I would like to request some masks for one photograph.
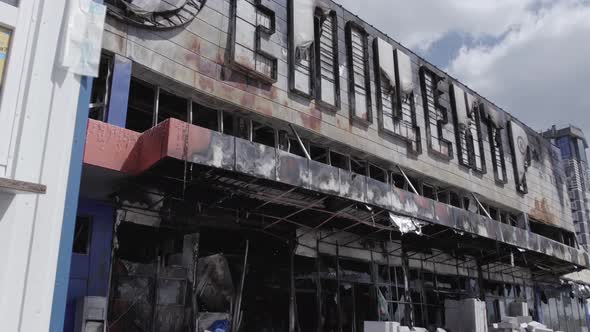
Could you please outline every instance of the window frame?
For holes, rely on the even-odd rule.
[[[0,177],[6,176],[10,172],[11,156],[15,148],[13,142],[15,141],[14,130],[18,114],[17,110],[22,101],[21,85],[27,81],[26,69],[27,65],[31,63],[31,59],[27,55],[30,51],[31,45],[28,45],[29,33],[35,23],[32,18],[35,1],[18,1],[16,6],[4,2],[0,2],[0,26],[12,30],[4,71],[3,83],[2,91],[0,91]]]

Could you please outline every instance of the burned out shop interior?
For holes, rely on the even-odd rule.
[[[466,299],[478,299],[484,305],[487,323],[500,322],[516,304],[526,303],[526,314],[556,330],[579,331],[586,325],[587,286],[561,279],[563,275],[587,268],[589,259],[575,248],[575,236],[565,230],[539,223],[527,228],[522,212],[495,205],[483,197],[392,164],[292,125],[242,112],[236,108],[175,84],[134,63],[123,122],[113,127],[108,110],[114,58],[105,53],[92,94],[81,188],[81,205],[93,205],[79,210],[72,262],[72,280],[84,280],[86,291],[74,291],[75,282],[70,281],[70,294],[104,295],[108,300],[108,331],[207,331],[363,331],[364,321],[395,321],[410,327],[453,330],[454,321],[462,319],[453,306]],[[102,258],[106,267],[85,277],[75,276],[77,260],[86,255],[92,262],[95,245],[88,243],[102,235]],[[105,221],[101,231],[96,231],[97,209]],[[103,285],[98,291],[89,291],[98,278]]]

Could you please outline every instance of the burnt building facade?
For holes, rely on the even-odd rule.
[[[100,75],[94,82],[86,137],[79,212],[72,262],[66,330],[72,330],[76,300],[84,296],[105,296],[108,300],[108,325],[111,331],[198,331],[219,329],[230,331],[363,331],[363,321],[397,321],[403,325],[431,329],[449,326],[449,302],[474,298],[484,303],[486,320],[492,324],[509,315],[512,303],[527,303],[530,316],[556,330],[581,331],[586,327],[585,285],[562,281],[560,276],[590,267],[589,255],[578,246],[560,150],[517,119],[334,2],[306,0],[198,0],[138,3],[109,0]]]

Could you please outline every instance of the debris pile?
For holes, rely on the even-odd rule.
[[[538,322],[532,320],[531,316],[523,316],[517,317],[505,316],[500,323],[494,323],[490,329],[490,332],[562,332],[560,331],[555,331]]]

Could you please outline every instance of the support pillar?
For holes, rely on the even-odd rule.
[[[403,301],[405,304],[406,308],[405,312],[405,316],[406,324],[413,327],[415,323],[414,314],[414,310],[412,302],[411,293],[409,286],[409,258],[405,249],[402,246],[402,258],[401,256],[403,274],[404,292],[404,297]]]
[[[479,294],[479,298],[480,300],[485,302],[485,291],[484,278],[481,259],[480,261],[479,258],[476,262],[477,266],[478,287]]]
[[[106,122],[124,128],[126,124],[129,96],[132,67],[132,61],[129,59],[115,54],[114,61],[109,102]]]

